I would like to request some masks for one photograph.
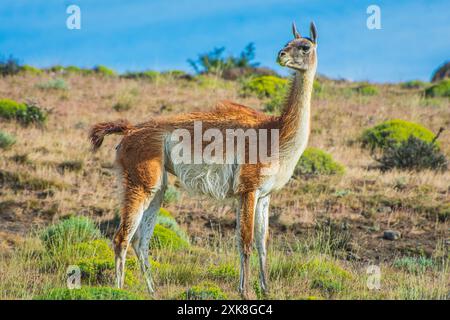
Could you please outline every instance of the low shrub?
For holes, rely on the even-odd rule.
[[[46,121],[48,116],[46,111],[42,110],[42,108],[36,104],[32,103],[27,103],[25,109],[23,110],[18,110],[16,114],[16,119],[21,123],[24,125],[36,124],[43,125]]]
[[[402,142],[407,140],[411,136],[427,142],[433,141],[435,137],[434,133],[419,124],[397,119],[386,121],[364,131],[360,139],[363,147],[369,148],[372,152],[376,150],[382,150],[393,145],[398,145]]]
[[[184,241],[184,242],[189,243],[189,238],[185,232],[179,225],[176,221],[170,214],[167,210],[161,208],[158,215],[157,220],[157,224],[169,229],[176,233],[176,235]]]
[[[20,72],[23,73],[33,75],[40,75],[44,72],[42,70],[33,66],[27,65],[23,65],[22,67],[21,65]]]
[[[74,216],[63,220],[55,224],[49,226],[42,231],[40,235],[40,238],[46,248],[51,251],[63,249],[73,244],[85,242],[97,239],[100,237],[100,231],[92,220],[88,218],[80,216]]]
[[[428,84],[428,83],[418,80],[413,80],[405,82],[404,82],[400,84],[400,87],[404,89],[420,89],[425,88]]]
[[[426,142],[411,135],[407,140],[402,142],[398,145],[392,145],[385,149],[381,157],[376,159],[380,164],[380,170],[390,170],[395,168],[399,169],[414,170],[418,171],[420,170],[427,169],[441,171],[447,170],[448,162],[444,154],[442,153],[434,142]]]
[[[51,79],[45,82],[37,84],[37,86],[39,89],[46,90],[67,90],[70,88],[69,87],[64,79],[58,78],[54,79]]]
[[[333,160],[331,155],[321,150],[316,148],[308,147],[304,152],[298,162],[294,171],[294,175],[298,176],[305,175],[326,175],[343,174],[345,170],[344,166]]]
[[[204,282],[196,286],[191,287],[181,294],[179,298],[185,300],[223,300],[227,299],[226,294],[222,292],[222,290],[216,284],[209,282]]]
[[[180,249],[189,247],[189,243],[184,239],[179,236],[176,232],[160,224],[156,224],[154,229],[154,233],[152,238],[150,242],[150,248],[161,248]]]
[[[450,97],[450,79],[445,79],[436,84],[434,85],[433,85],[425,90],[425,96],[428,97]]]
[[[5,132],[1,131],[0,132],[0,149],[8,149],[13,145],[17,142],[16,141],[15,137]]]
[[[0,99],[0,117],[7,119],[15,119],[18,112],[21,111],[26,110],[26,105],[22,104],[10,99]]]
[[[38,300],[141,300],[143,299],[140,295],[123,290],[119,289],[115,289],[110,287],[83,287],[79,289],[58,288],[49,290],[40,295],[37,296],[33,299]]]
[[[133,72],[128,72],[123,75],[124,78],[133,79],[137,79],[154,80],[158,78],[161,74],[157,71],[149,70],[145,70],[147,71]]]
[[[94,73],[104,76],[109,77],[115,76],[117,75],[115,71],[112,69],[102,65],[98,65],[93,68]]]
[[[288,80],[274,76],[261,76],[259,77],[250,78],[243,83],[241,93],[245,95],[251,94],[255,94],[261,98],[270,98],[280,94],[280,90],[285,94]]]
[[[32,123],[40,124],[44,124],[47,118],[47,113],[41,109],[38,105],[32,103],[24,104],[8,99],[0,99],[0,117],[7,119],[14,119],[20,122],[24,125],[28,125]]]
[[[393,266],[407,271],[411,273],[423,273],[430,269],[431,269],[435,266],[435,262],[433,259],[422,256],[418,257],[406,257],[396,258],[393,263]]]
[[[365,83],[367,84],[362,84],[354,89],[358,94],[365,96],[371,96],[376,95],[379,93],[378,88],[373,85],[369,84]]]

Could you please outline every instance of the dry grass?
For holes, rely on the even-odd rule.
[[[368,152],[362,150],[356,141],[363,129],[388,119],[398,118],[421,123],[436,133],[440,127],[450,128],[450,104],[448,99],[424,99],[418,91],[401,89],[398,85],[378,85],[379,95],[362,97],[350,89],[357,84],[324,81],[324,91],[314,97],[312,111],[312,131],[310,145],[324,149],[348,169],[343,177],[322,177],[306,180],[293,180],[280,192],[273,196],[271,218],[272,268],[288,271],[273,275],[271,297],[283,299],[307,298],[311,296],[326,298],[445,298],[448,293],[448,217],[450,206],[450,173],[392,171],[384,173],[369,168],[373,162]],[[20,175],[19,184],[4,183],[0,191],[0,248],[3,253],[0,263],[1,298],[30,298],[55,282],[64,285],[63,273],[51,274],[37,271],[32,257],[24,264],[23,252],[32,252],[40,245],[34,240],[26,240],[31,230],[51,223],[66,215],[75,214],[90,216],[98,222],[106,224],[113,220],[119,204],[112,165],[117,137],[109,137],[99,152],[94,155],[90,152],[87,136],[88,129],[93,123],[125,117],[132,122],[140,122],[163,113],[174,113],[209,109],[220,99],[230,99],[262,110],[265,102],[254,97],[239,97],[239,84],[206,77],[197,82],[160,77],[153,81],[74,75],[66,76],[67,90],[44,90],[38,85],[52,79],[49,74],[39,76],[25,75],[0,78],[0,97],[20,101],[31,100],[51,111],[46,128],[23,127],[16,123],[0,120],[1,130],[15,136],[18,140],[12,148],[0,151],[0,173]],[[156,252],[154,259],[165,265],[172,265],[176,270],[160,271],[158,298],[173,298],[184,288],[204,279],[216,281],[230,298],[237,297],[235,291],[237,277],[218,279],[209,275],[205,265],[230,263],[237,266],[235,250],[228,240],[233,237],[234,218],[230,204],[219,204],[189,197],[182,192],[179,201],[166,205],[192,237],[195,247],[191,252],[172,254]],[[318,279],[314,285],[308,273],[289,272],[289,264],[296,270],[312,259],[326,259],[348,271],[351,276],[342,288],[323,289]],[[414,275],[392,266],[393,261],[400,256],[426,256],[443,262],[434,269]],[[346,247],[323,252],[318,228],[326,224],[329,218],[336,231],[333,235],[350,234]],[[372,263],[381,264],[383,273],[382,290],[370,292],[365,285],[366,267]],[[381,238],[383,231],[389,228],[401,231],[403,237],[397,241],[386,241]],[[440,138],[443,153],[450,156],[450,130],[445,130]],[[190,268],[200,271],[187,274],[181,267],[183,259],[191,261]],[[311,236],[311,246],[303,250],[291,249]],[[125,101],[130,107],[116,111],[112,106]],[[68,163],[80,164],[73,170],[63,165]],[[143,293],[143,286],[131,290]]]

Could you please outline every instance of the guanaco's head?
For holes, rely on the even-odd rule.
[[[317,45],[317,31],[313,22],[311,22],[310,29],[310,37],[302,37],[293,22],[292,28],[294,39],[288,43],[286,45],[278,54],[277,62],[282,66],[285,66],[294,70],[304,72],[310,70],[315,70],[317,63],[316,49]]]

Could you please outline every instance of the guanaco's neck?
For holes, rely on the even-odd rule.
[[[298,158],[306,147],[309,135],[310,127],[310,107],[313,84],[315,74],[315,70],[314,70],[304,72],[296,71],[294,78],[292,81],[280,120],[280,149],[281,155],[288,156],[292,156],[296,157],[298,152]]]

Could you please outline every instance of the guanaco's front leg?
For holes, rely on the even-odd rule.
[[[249,291],[250,291],[249,285],[250,271],[250,258],[253,244],[254,224],[255,209],[257,201],[256,191],[245,192],[241,197],[240,210],[237,218],[238,238],[238,246],[240,254],[240,281],[239,290],[243,299],[250,299]]]

